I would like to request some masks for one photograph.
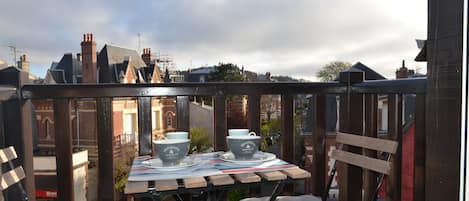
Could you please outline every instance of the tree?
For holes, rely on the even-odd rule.
[[[211,73],[208,77],[208,81],[212,82],[221,81],[228,82],[245,81],[245,78],[238,66],[230,63],[224,64],[226,63],[220,63],[216,66],[215,67],[215,71]]]
[[[243,105],[244,99],[247,97],[240,95],[236,96],[228,96],[226,106],[227,104],[227,124],[228,128],[247,128],[247,117],[246,112],[245,105]],[[246,80],[242,70],[236,65],[231,63],[220,63],[214,67],[215,71],[209,74],[207,81],[212,82],[241,82]],[[210,99],[204,102],[211,102],[211,97],[203,97],[203,99]]]
[[[332,81],[338,76],[340,72],[346,69],[351,66],[351,63],[347,62],[339,61],[334,61],[332,62],[331,62],[322,67],[321,70],[316,73],[316,75],[322,82]]]

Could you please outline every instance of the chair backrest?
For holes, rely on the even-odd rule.
[[[356,166],[384,174],[388,175],[391,168],[391,164],[389,161],[371,157],[360,154],[349,152],[342,149],[334,149],[331,154],[331,158],[341,162]],[[399,144],[395,141],[370,137],[344,133],[338,132],[336,138],[336,142],[345,145],[349,145],[383,152],[391,154],[395,154],[397,150]]]
[[[23,179],[25,178],[25,173],[21,165],[15,168],[14,167],[12,161],[13,160],[17,158],[17,155],[15,151],[14,147],[11,146],[3,149],[0,149],[0,161],[2,164],[5,163],[9,163],[10,170],[5,173],[2,174],[0,180],[0,191],[2,191],[15,184],[19,182]]]

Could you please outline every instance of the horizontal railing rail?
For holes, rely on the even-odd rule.
[[[144,84],[67,84],[41,85],[24,85],[22,89],[22,97],[26,99],[44,99],[67,98],[90,98],[113,97],[140,97],[163,96],[204,96],[227,95],[273,94],[338,94],[347,92],[347,85],[339,82],[280,82],[276,83],[268,82],[212,82],[210,83],[166,83]],[[368,81],[352,85],[350,93],[425,93],[426,79],[422,78],[416,78],[416,79]]]
[[[25,85],[22,89],[22,97],[28,99],[43,99],[66,98],[89,98],[112,97],[140,97],[163,96],[204,96],[227,95],[233,95],[268,94],[304,94],[313,93],[317,94],[336,93],[344,93],[346,90],[346,85],[337,82],[323,83],[284,82],[280,83],[264,82],[220,82],[218,83],[165,83],[143,84],[68,84],[42,85]]]
[[[424,77],[422,78],[403,79],[395,80],[386,80],[366,81],[361,83],[353,84],[351,87],[351,93],[365,93],[388,94],[426,94],[426,78]]]

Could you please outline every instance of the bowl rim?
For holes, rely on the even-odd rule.
[[[156,144],[172,144],[183,143],[187,143],[191,140],[187,139],[164,139],[162,140],[154,140],[153,143]]]
[[[229,135],[233,133],[231,132],[236,132],[234,133],[239,132],[247,132],[247,133],[251,132],[249,129],[245,128],[236,128],[232,129],[228,129],[228,133]]]
[[[256,136],[244,135],[242,136],[227,136],[227,139],[249,139],[247,140],[259,139],[262,137],[260,136]]]
[[[167,134],[172,135],[185,135],[190,133],[186,131],[172,131],[170,132],[166,132],[165,135],[169,135]]]

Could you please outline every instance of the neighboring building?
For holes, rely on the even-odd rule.
[[[281,96],[279,95],[262,95],[260,102],[260,113],[261,119],[265,119],[268,123],[271,119],[280,119],[281,115]],[[256,76],[256,81],[259,82],[274,82],[277,80],[273,80],[270,72],[266,72],[265,74],[260,74]]]
[[[155,60],[152,60],[150,48],[145,48],[140,56],[137,51],[106,44],[98,53],[96,49],[96,44],[92,34],[85,34],[81,43],[81,53],[75,54],[64,54],[59,62],[53,62],[45,77],[45,84],[52,84],[111,83],[131,84],[136,83],[158,83],[163,81],[163,75]],[[72,112],[71,117],[73,142],[76,147],[88,148],[90,152],[90,161],[96,159],[97,133],[96,104],[94,100],[81,99],[72,103]],[[116,139],[136,142],[138,138],[137,111],[137,100],[127,98],[115,98],[113,102],[113,113],[114,135]],[[53,105],[51,101],[34,101],[37,114],[39,145],[39,153],[46,154],[53,152],[54,129]],[[176,128],[176,111],[174,98],[152,98],[152,126],[155,137]]]
[[[201,67],[196,69],[190,70],[189,71],[187,81],[190,82],[207,82],[208,80],[208,76],[212,73],[216,71],[215,66],[211,66],[209,67]]]
[[[172,83],[173,82],[186,82],[185,78],[186,76],[186,75],[184,72],[180,71],[168,71],[169,77]]]
[[[190,124],[190,128],[201,128],[207,131],[211,141],[213,142],[214,129],[213,126],[214,118],[213,111],[213,107],[211,106],[201,104],[203,103],[191,102],[189,105]],[[205,118],[200,118],[200,117],[204,117]]]

